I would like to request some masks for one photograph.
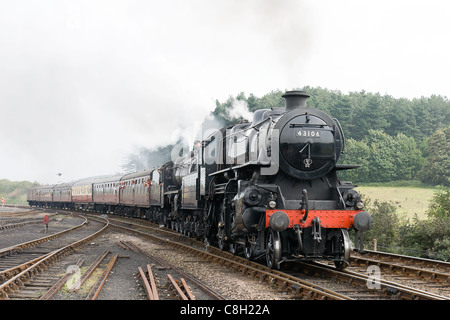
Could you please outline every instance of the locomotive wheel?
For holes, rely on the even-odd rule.
[[[344,261],[334,261],[337,270],[342,270],[344,269],[349,265],[351,248],[350,245],[350,238],[347,230],[345,229],[341,229],[341,235],[342,235],[340,243],[340,250],[344,252]]]
[[[226,250],[226,244],[224,240],[222,239],[224,238],[219,238],[218,241],[218,246],[220,250]]]
[[[252,259],[254,255],[254,244],[253,246],[250,242],[246,241],[244,248],[244,257],[248,260],[252,260]]]
[[[229,243],[229,252],[232,254],[236,254],[237,250],[237,246],[234,242],[230,242],[232,243]]]
[[[266,262],[268,267],[272,269],[274,268],[279,269],[279,264],[281,256],[281,243],[280,236],[279,232],[274,231],[270,228],[269,228],[267,233],[266,244]]]

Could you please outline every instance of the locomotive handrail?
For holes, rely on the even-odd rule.
[[[312,124],[308,123],[302,124],[291,123],[289,126],[290,128],[303,127],[322,127],[320,128],[324,129],[324,127],[327,127],[330,128],[326,130],[333,131],[335,131],[327,124]]]
[[[308,193],[306,189],[303,189],[302,191],[303,197],[303,201],[302,199],[303,205],[305,212],[304,216],[301,221],[303,223],[305,222],[308,216],[309,211],[308,200]]]
[[[345,147],[346,141],[344,132],[340,123],[338,119],[336,118],[332,118],[333,120],[336,124],[337,125],[341,135],[342,147],[341,154],[344,154]]]

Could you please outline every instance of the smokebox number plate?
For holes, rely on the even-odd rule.
[[[296,136],[299,137],[305,137],[320,138],[320,131],[316,130],[299,130],[296,132]]]

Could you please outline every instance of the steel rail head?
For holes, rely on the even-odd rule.
[[[109,250],[106,250],[95,259],[95,260],[83,274],[81,278],[80,277],[80,282],[79,287],[69,289],[69,292],[73,292],[73,291],[77,292],[88,278],[91,276],[94,271],[98,266],[106,257],[110,252]]]
[[[47,290],[47,292],[42,295],[39,300],[48,300],[52,298],[56,293],[62,289],[62,288],[66,283],[70,276],[72,276],[73,272],[67,272],[64,276],[59,279],[51,288]],[[80,268],[84,262],[84,259],[79,259],[76,265],[79,269]]]

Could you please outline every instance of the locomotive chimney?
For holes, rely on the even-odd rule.
[[[306,92],[297,90],[295,91],[286,91],[284,95],[281,96],[286,99],[286,111],[290,111],[299,108],[306,108],[306,100],[311,96],[306,93]]]

